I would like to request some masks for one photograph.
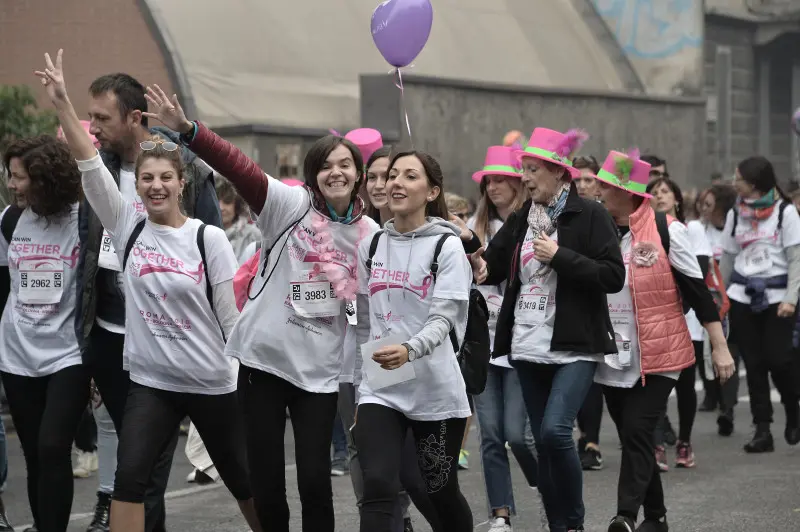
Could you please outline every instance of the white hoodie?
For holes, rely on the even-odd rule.
[[[359,284],[357,333],[359,349],[363,343],[393,335],[399,336],[410,345],[418,357],[412,362],[416,378],[378,390],[371,389],[368,378],[360,384],[358,404],[380,404],[396,410],[411,419],[429,421],[468,417],[470,413],[465,386],[448,333],[454,326],[459,344],[464,340],[472,273],[456,226],[439,218],[428,218],[427,223],[413,232],[402,234],[397,232],[392,221],[388,222],[378,244],[369,273],[366,266],[371,239],[364,239],[358,249]],[[431,273],[431,265],[435,248],[440,236],[447,233],[454,235],[445,241],[438,259],[439,267],[435,284]],[[357,358],[356,381],[362,377],[360,353]]]

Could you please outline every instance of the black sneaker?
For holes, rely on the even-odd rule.
[[[600,451],[593,447],[586,447],[582,456],[581,457],[581,463],[583,471],[590,471],[588,470],[598,471],[603,468],[603,459]]]
[[[404,521],[404,525],[403,532],[414,532],[414,528],[413,527],[411,518],[405,518]]]
[[[97,497],[97,502],[95,507],[94,516],[90,524],[87,529],[87,532],[109,532],[110,528],[110,515],[111,495],[106,493],[98,492]]]
[[[729,409],[729,411],[721,413],[717,419],[718,430],[718,434],[725,437],[729,436],[733,433],[734,429],[734,424],[733,411]]]
[[[758,427],[751,441],[746,443],[744,446],[744,451],[753,454],[757,453],[774,452],[774,441],[768,423],[766,426]]]
[[[14,528],[10,523],[6,514],[4,508],[0,513],[0,532],[14,532]]]
[[[800,443],[800,411],[793,412],[787,412],[786,417],[786,424],[784,434],[785,439],[788,444],[793,446]]]
[[[627,517],[619,515],[612,519],[607,532],[635,532],[635,522],[631,519]]]
[[[645,519],[636,530],[636,532],[668,532],[669,528],[666,518],[667,517],[663,517],[657,520],[649,519]]]

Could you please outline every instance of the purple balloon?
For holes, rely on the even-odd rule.
[[[398,68],[407,66],[417,57],[424,47],[429,37],[432,25],[433,11],[430,0],[387,0],[380,4],[373,13],[371,20],[371,31],[373,39],[378,49],[389,64]]]

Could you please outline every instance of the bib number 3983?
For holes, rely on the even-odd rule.
[[[330,317],[338,316],[341,311],[341,302],[336,297],[331,284],[323,274],[314,274],[311,270],[300,272],[294,280],[290,281],[290,298],[293,309],[299,316],[307,318]]]
[[[28,261],[22,260],[19,264],[19,287],[18,298],[22,303],[43,305],[60,303],[63,291],[63,267],[58,267],[50,264],[42,265],[40,261]]]

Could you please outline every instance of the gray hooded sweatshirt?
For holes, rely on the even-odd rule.
[[[449,333],[456,323],[466,323],[469,305],[467,300],[458,300],[442,299],[434,297],[424,326],[407,342],[415,352],[418,358],[430,355],[433,350],[444,341],[449,341]],[[426,217],[426,223],[414,231],[400,234],[395,228],[393,219],[384,224],[382,239],[388,238],[387,249],[391,249],[392,241],[412,241],[412,251],[409,255],[409,264],[405,265],[407,271],[413,256],[413,241],[422,238],[437,238],[444,233],[451,233],[460,242],[461,231],[456,225],[437,217]],[[354,384],[361,384],[361,357],[360,346],[370,340],[370,313],[369,296],[360,294],[357,297],[357,317],[356,334],[358,349],[354,374]],[[406,290],[402,290],[402,295],[395,293],[395,297],[405,297]],[[388,262],[391,253],[387,253],[387,269],[392,269]],[[389,295],[390,304],[393,296]]]

